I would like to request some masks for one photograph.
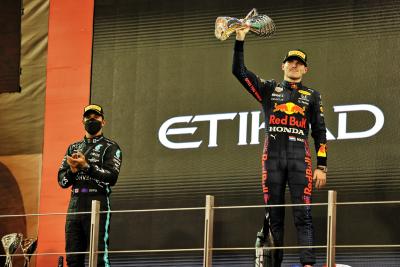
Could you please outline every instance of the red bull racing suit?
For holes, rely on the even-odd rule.
[[[96,200],[100,201],[100,210],[108,212],[100,214],[98,249],[100,251],[104,251],[104,254],[99,254],[98,259],[98,266],[110,266],[108,255],[109,233],[111,210],[109,197],[111,193],[110,187],[116,184],[119,173],[122,160],[122,155],[119,146],[113,141],[103,136],[99,136],[92,139],[83,138],[85,139],[69,146],[58,173],[58,183],[63,189],[72,186],[71,198],[68,209],[68,213],[79,212],[86,212],[91,211],[91,204],[92,200]],[[88,251],[90,236],[90,228],[91,214],[67,215],[65,230],[66,232],[66,252],[83,252]],[[87,169],[72,173],[66,159],[67,155],[71,156],[74,153],[79,151],[83,153],[89,166]],[[84,263],[85,254],[67,254],[67,263],[69,267],[77,267],[85,266]]]
[[[243,50],[244,41],[236,41],[234,50],[233,67],[233,73],[250,94],[262,105],[265,116],[265,141],[262,159],[262,187],[265,203],[271,205],[284,203],[286,183],[288,183],[292,204],[311,203],[311,199],[313,187],[313,170],[311,164],[311,153],[307,139],[310,126],[312,130],[311,134],[314,140],[317,154],[317,164],[323,166],[327,165],[326,144],[326,130],[320,93],[299,83],[292,83],[285,81],[278,83],[273,80],[263,80],[245,68]],[[294,221],[298,235],[298,242],[300,246],[313,246],[314,233],[310,206],[293,207]],[[276,246],[282,246],[284,238],[284,208],[272,208],[265,211],[269,214],[269,222]],[[300,260],[303,265],[316,263],[313,249],[302,249],[300,253]],[[276,251],[276,266],[281,266],[283,251]]]

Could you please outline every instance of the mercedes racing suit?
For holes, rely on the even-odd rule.
[[[250,94],[262,105],[265,117],[265,141],[262,158],[262,187],[265,204],[271,205],[284,203],[286,183],[288,183],[291,196],[291,200],[293,204],[311,203],[311,198],[313,186],[313,171],[311,163],[311,154],[307,138],[310,125],[317,153],[317,164],[323,166],[327,165],[326,144],[326,130],[324,120],[323,109],[320,94],[315,90],[298,83],[292,83],[285,81],[278,83],[274,80],[263,80],[245,68],[243,50],[244,41],[236,41],[234,49],[233,68],[233,73]],[[314,233],[310,206],[293,207],[294,222],[297,230],[299,246],[313,246]],[[285,208],[279,207],[265,210],[270,216],[270,225],[276,246],[283,246],[284,234],[284,216]],[[303,265],[316,263],[313,249],[302,249],[300,253],[300,260]],[[283,250],[276,253],[277,257],[276,266],[280,266],[283,258]]]
[[[109,197],[111,193],[110,187],[116,184],[119,173],[122,160],[122,156],[121,151],[117,143],[103,136],[99,136],[92,139],[84,139],[69,146],[58,173],[58,183],[63,188],[72,187],[71,197],[67,213],[91,211],[91,204],[92,200],[96,200],[100,201],[100,210],[109,212],[100,214],[98,250],[105,253],[98,256],[98,266],[110,266],[108,256],[109,231],[111,210]],[[88,251],[90,236],[90,226],[91,214],[82,214],[74,215],[67,215],[65,230],[66,236],[66,252],[83,252]],[[88,169],[72,173],[68,164],[66,156],[70,156],[74,153],[80,151],[85,155],[86,160],[89,165]],[[68,266],[73,267],[84,267],[84,262],[85,254],[68,255],[66,257]]]

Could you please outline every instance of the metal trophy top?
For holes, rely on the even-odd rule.
[[[20,246],[23,236],[21,233],[13,233],[3,236],[1,239],[4,250],[6,254],[6,259],[5,266],[7,266],[11,267],[12,265],[12,261],[11,256]]]
[[[18,248],[19,247],[22,240],[23,236],[21,233],[13,233],[3,236],[1,240],[6,254],[13,254]]]
[[[250,27],[250,31],[259,36],[263,37],[267,37],[275,32],[275,25],[271,18],[266,15],[258,14],[257,10],[254,7],[246,16],[244,19],[239,19],[232,17],[217,17],[215,24],[215,34],[216,38],[222,41],[226,40],[230,35],[238,29],[241,29],[246,27]]]

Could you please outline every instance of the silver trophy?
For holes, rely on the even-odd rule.
[[[266,15],[262,15],[257,13],[257,11],[254,7],[246,16],[244,19],[239,19],[232,17],[217,17],[215,24],[215,34],[216,38],[222,41],[226,40],[230,35],[238,29],[242,29],[248,27],[250,28],[250,31],[259,36],[263,37],[267,37],[271,35],[275,32],[275,25],[271,18]]]
[[[15,253],[16,249],[17,250],[21,243],[23,236],[21,233],[12,233],[4,236],[1,239],[4,250],[6,254],[6,258],[5,267],[12,267],[12,259],[11,255]]]
[[[26,238],[22,240],[21,245],[21,249],[24,255],[24,267],[29,267],[31,255],[36,250],[37,244],[37,238]]]
[[[266,249],[263,247],[259,247],[261,248],[256,248],[256,252],[255,267],[268,267],[265,262],[265,257],[267,253]]]
[[[263,227],[257,234],[255,246],[255,267],[263,267],[276,266],[278,257],[278,252],[276,249],[272,249],[275,247],[275,243],[270,224],[270,215],[269,210],[265,215],[264,223]]]

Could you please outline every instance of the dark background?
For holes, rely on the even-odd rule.
[[[0,17],[0,25],[2,25],[0,29],[0,93],[5,92],[16,92],[20,91],[20,81],[19,77],[20,71],[21,38],[21,4],[22,0],[1,0]]]
[[[216,205],[248,205],[262,204],[260,163],[262,144],[238,146],[239,114],[232,121],[221,121],[218,125],[218,147],[208,147],[209,123],[176,124],[171,128],[198,127],[195,134],[178,137],[168,136],[173,141],[203,141],[199,148],[175,150],[163,146],[158,139],[158,132],[162,124],[171,117],[259,111],[259,105],[242,87],[231,74],[232,54],[234,36],[223,43],[214,37],[214,23],[217,16],[243,17],[255,6],[260,13],[269,15],[276,23],[277,31],[271,38],[263,39],[248,35],[245,46],[246,62],[249,69],[266,79],[282,79],[280,65],[283,57],[289,49],[300,48],[308,53],[310,71],[305,77],[305,84],[320,91],[323,97],[327,127],[336,139],[338,135],[338,113],[334,111],[334,106],[366,104],[378,107],[384,113],[384,126],[379,132],[368,138],[329,141],[329,171],[327,188],[314,192],[314,202],[327,202],[327,190],[338,190],[338,201],[396,200],[400,188],[398,158],[399,89],[398,85],[400,53],[399,1],[245,1],[150,1],[96,0],[95,11],[91,102],[104,105],[107,123],[106,134],[120,143],[124,158],[122,173],[112,195],[113,209],[135,209],[204,206],[206,193],[216,196]],[[113,231],[111,237],[111,249],[142,249],[199,248],[203,246],[203,211],[179,212],[113,214],[112,229],[126,229]],[[398,225],[400,210],[398,205],[338,206],[337,241],[338,245],[351,244],[397,244],[399,234]],[[261,227],[263,209],[216,210],[215,216],[214,247],[250,247],[254,245],[256,231]],[[393,251],[372,249],[362,251],[337,249],[342,262],[354,266],[377,266],[372,259],[379,259],[379,266],[392,266],[397,260]],[[368,111],[348,112],[347,131],[353,132],[369,130],[376,120]],[[316,245],[326,244],[326,207],[313,207],[313,213],[316,231]],[[215,262],[222,265],[235,258],[238,266],[249,266],[252,259],[249,253],[217,254]],[[291,209],[287,209],[286,246],[296,245]],[[201,264],[201,258],[187,254],[179,264],[170,259],[169,266]],[[158,257],[125,255],[118,258],[133,258],[138,266]],[[287,264],[297,261],[297,256],[288,251]],[[248,121],[248,138],[249,142],[251,118],[249,114]],[[260,130],[260,143],[263,143],[263,130]],[[318,250],[320,257],[325,251]]]

